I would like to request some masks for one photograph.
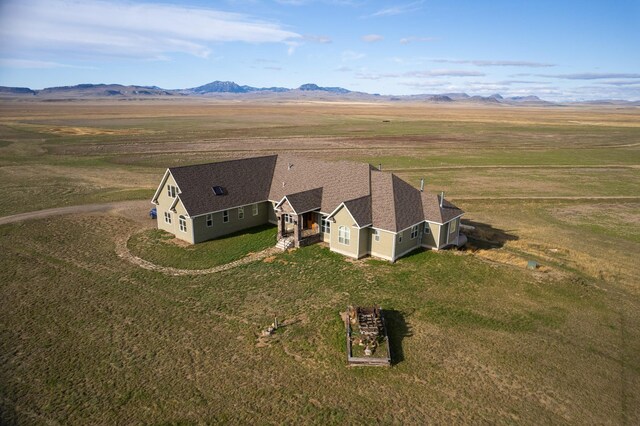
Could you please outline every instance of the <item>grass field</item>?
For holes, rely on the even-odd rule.
[[[415,185],[424,176],[427,190],[442,191],[467,212],[466,221],[476,226],[476,250],[414,253],[394,264],[370,259],[351,261],[316,245],[214,274],[174,276],[143,269],[116,255],[116,240],[127,239],[132,254],[160,265],[186,269],[207,269],[273,245],[272,227],[192,247],[182,245],[151,229],[144,207],[124,213],[72,215],[0,226],[0,424],[212,423],[495,423],[640,424],[640,282],[636,276],[640,245],[640,113],[637,109],[458,107],[405,104],[280,104],[155,102],[0,102],[0,189],[5,197],[0,216],[58,206],[151,197],[166,167],[259,154],[291,152],[316,158],[364,160],[395,172]],[[338,313],[349,305],[380,305],[387,311],[393,361],[391,369],[346,368],[344,327]],[[286,324],[272,338],[257,337],[276,316]],[[527,260],[539,261],[537,272],[525,269]]]

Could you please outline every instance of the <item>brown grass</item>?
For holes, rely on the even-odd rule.
[[[495,243],[469,254],[421,251],[392,264],[376,260],[347,261],[318,245],[278,255],[217,274],[175,277],[137,267],[115,255],[115,242],[148,223],[146,206],[117,213],[68,216],[0,227],[3,268],[0,272],[0,421],[7,423],[113,424],[118,423],[395,423],[508,423],[637,424],[640,418],[640,283],[637,277],[640,230],[637,188],[640,183],[638,109],[458,107],[411,104],[255,103],[177,100],[144,102],[0,103],[0,189],[4,195],[3,214],[118,197],[120,192],[145,187],[149,198],[166,167],[250,155],[285,152],[321,158],[379,162],[416,185],[425,176],[429,192],[444,190],[477,226],[479,239]],[[386,371],[352,370],[345,368],[344,329],[337,314],[348,304],[375,304],[398,312],[393,330],[402,356]],[[288,325],[267,340],[257,338],[276,314]],[[536,271],[526,270],[526,260],[535,260],[542,266]],[[86,129],[50,133],[41,129]]]

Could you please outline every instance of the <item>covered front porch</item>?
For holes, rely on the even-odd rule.
[[[275,210],[278,229],[278,242],[277,246],[286,249],[292,246],[299,247],[315,243],[322,239],[321,230],[321,217],[320,212],[322,196],[322,188],[317,188],[306,191],[285,195],[275,206]]]
[[[315,211],[307,212],[302,214],[288,213],[281,211],[276,211],[278,229],[277,236],[278,241],[286,240],[291,241],[294,247],[301,247],[321,241],[322,237],[320,230],[321,213]]]

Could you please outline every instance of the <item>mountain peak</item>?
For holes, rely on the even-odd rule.
[[[321,91],[334,93],[343,94],[351,93],[351,91],[340,87],[322,87],[312,83],[308,83],[300,86],[297,90],[306,91]]]

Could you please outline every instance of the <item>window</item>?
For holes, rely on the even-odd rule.
[[[207,214],[206,217],[206,226],[208,227],[212,227],[213,225],[213,214]]]
[[[294,220],[292,215],[288,214],[283,214],[284,221],[285,223],[294,224]]]
[[[257,216],[259,212],[258,211],[258,204],[254,204],[252,207],[252,212],[253,216]]]
[[[403,232],[399,232],[398,235],[398,242],[401,243],[403,239]]]
[[[328,220],[327,216],[322,216],[321,221],[321,232],[326,233],[330,233],[331,222]]]
[[[238,210],[238,219],[243,219],[244,217],[244,207],[239,207]]]
[[[229,222],[229,214],[228,210],[224,210],[226,211],[223,211],[223,222],[225,223]]]
[[[423,231],[425,235],[431,234],[430,233],[430,228],[429,224],[425,222],[424,227],[424,231]]]
[[[167,188],[168,192],[168,196],[172,198],[176,198],[177,194],[177,187],[172,185],[168,185]]]
[[[417,238],[419,232],[419,228],[418,225],[414,225],[413,227],[412,225],[411,231],[410,238],[413,239]]]
[[[376,241],[380,241],[380,231],[376,229],[374,229],[373,232],[374,240]]]
[[[345,226],[339,226],[338,231],[338,239],[339,243],[346,245],[350,245],[350,229]]]
[[[457,225],[457,221],[453,220],[455,221],[450,222],[449,232],[452,233],[454,233],[456,231]]]
[[[179,218],[179,227],[180,231],[185,232],[187,232],[187,225],[186,220],[184,216],[180,215]]]
[[[170,224],[172,223],[171,213],[169,212],[164,212],[164,219],[165,223]]]

